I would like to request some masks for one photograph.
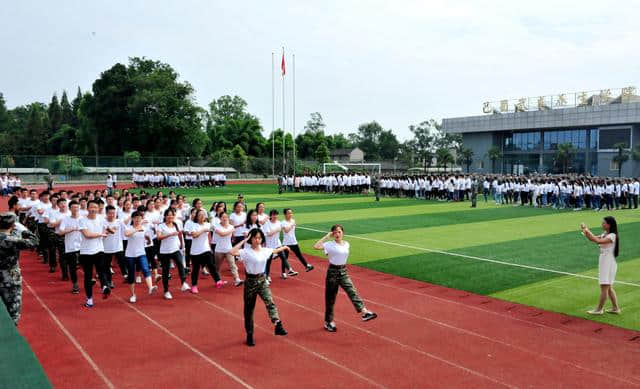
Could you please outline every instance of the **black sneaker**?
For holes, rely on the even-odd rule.
[[[362,315],[362,320],[365,321],[373,320],[373,319],[377,318],[377,314],[372,312],[368,312]]]
[[[115,286],[113,282],[109,282],[108,285],[109,288],[111,289],[115,289]]]
[[[96,279],[93,279],[91,280],[92,286],[96,284],[97,283]]]
[[[247,337],[246,342],[247,346],[251,347],[255,346],[255,341],[254,343],[253,335],[251,334],[247,334]]]
[[[56,272],[56,268],[54,267],[50,267],[49,272],[50,273],[54,273]]]
[[[73,294],[79,294],[80,292],[80,290],[78,286],[76,285],[74,285],[71,292]]]
[[[109,296],[111,292],[110,288],[108,286],[104,286],[103,289],[102,293],[103,295],[103,299],[107,299]]]
[[[284,329],[281,321],[278,321],[278,322],[275,327],[275,335],[277,335],[284,336],[288,334],[286,330]]]
[[[328,331],[331,332],[335,332],[337,331],[337,327],[332,323],[325,322],[324,328]]]
[[[305,271],[308,272],[314,269],[314,266],[309,264],[309,266],[308,264],[305,268]]]
[[[292,269],[290,269],[287,274],[289,276],[297,276],[299,273],[296,271]]]

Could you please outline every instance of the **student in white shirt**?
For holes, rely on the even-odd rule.
[[[178,269],[179,276],[181,281],[181,291],[184,292],[191,288],[186,282],[186,277],[181,250],[183,246],[180,229],[178,225],[175,221],[175,211],[169,207],[164,213],[164,223],[157,226],[157,237],[160,242],[159,255],[162,267],[162,280],[165,300],[171,300],[172,296],[169,290],[169,282],[170,262],[173,261]]]
[[[64,218],[70,215],[68,209],[66,200],[62,199],[56,199],[57,209],[55,210],[50,209],[47,216],[48,226],[51,230],[50,239],[57,252],[57,256],[60,261],[60,265],[62,276],[62,281],[69,281],[67,268],[63,262],[64,252],[64,238],[59,235],[60,226]],[[49,265],[55,268],[55,263]]]
[[[104,251],[103,240],[110,232],[104,224],[104,220],[97,217],[98,209],[99,208],[97,200],[91,200],[88,205],[88,217],[80,220],[79,227],[83,237],[80,246],[80,262],[82,266],[84,274],[84,284],[86,299],[85,307],[89,308],[93,308],[93,287],[92,278],[94,266],[102,288],[103,298],[107,298],[110,294],[106,273],[109,269],[104,269]]]
[[[213,227],[213,232],[216,239],[216,244],[214,252],[216,268],[221,273],[221,264],[226,261],[228,264],[234,280],[235,286],[240,286],[243,282],[239,277],[237,268],[234,257],[229,254],[232,247],[232,236],[236,236],[236,230],[240,230],[240,233],[242,233],[243,224],[239,225],[236,229],[234,225],[230,224],[229,215],[223,212],[219,215],[220,223]],[[236,203],[234,209],[242,206]],[[242,219],[246,222],[246,215],[244,215]],[[244,236],[240,239],[243,240]]]
[[[104,251],[104,261],[107,272],[107,276],[109,288],[113,289],[114,285],[112,281],[112,276],[111,263],[114,256],[120,269],[121,274],[126,280],[127,272],[127,268],[124,256],[123,238],[125,226],[122,221],[116,218],[117,214],[114,206],[108,205],[106,208],[106,213],[105,226],[113,232],[103,239]]]
[[[185,249],[184,248],[185,256],[185,273],[190,274],[191,262],[192,264],[190,251],[192,243],[192,239],[190,231],[193,226],[195,216],[197,209],[192,207],[189,211],[188,218],[184,223],[183,230],[183,237]]]
[[[157,287],[152,284],[151,274],[146,256],[145,243],[149,243],[151,239],[147,233],[147,229],[143,224],[143,217],[142,212],[134,211],[131,216],[131,226],[127,227],[124,233],[128,240],[127,247],[125,251],[125,256],[127,264],[127,282],[130,286],[131,295],[129,302],[134,303],[138,300],[135,292],[135,277],[136,269],[142,271],[149,294],[156,292]]]
[[[339,287],[342,287],[350,299],[355,308],[358,313],[362,313],[362,321],[368,321],[374,319],[378,316],[366,308],[364,302],[359,296],[347,272],[346,266],[350,247],[349,243],[343,240],[344,234],[344,230],[341,225],[337,224],[331,227],[331,231],[314,244],[313,248],[317,250],[323,250],[328,257],[330,264],[328,270],[326,279],[325,302],[325,329],[330,332],[336,332],[337,330],[334,320],[334,307]],[[331,236],[335,240],[326,242]]]
[[[300,250],[295,233],[296,226],[296,222],[293,218],[293,211],[289,208],[285,208],[283,212],[286,219],[282,223],[282,227],[284,232],[283,237],[283,244],[291,249],[285,255],[288,257],[289,252],[293,252],[305,268],[306,272],[310,271],[314,269],[314,267],[306,261]],[[293,270],[290,270],[289,275],[295,275],[298,273],[292,274]]]
[[[266,247],[273,249],[276,249],[282,246],[280,239],[280,232],[282,231],[282,227],[281,223],[278,219],[278,211],[274,209],[269,212],[270,219],[263,225],[262,229],[266,237]],[[289,264],[286,256],[282,252],[277,255],[281,260],[281,271],[282,269],[281,277],[286,280],[287,277],[287,272],[293,270]],[[267,262],[266,269],[267,281],[271,283],[270,270],[272,259]]]
[[[233,208],[234,212],[229,215],[229,219],[231,226],[235,229],[232,236],[231,240],[231,244],[234,245],[238,242],[244,239],[241,228],[246,222],[246,212],[244,212],[244,204],[240,201],[236,201]]]
[[[206,219],[206,211],[200,208],[195,215],[195,220],[189,231],[192,238],[192,243],[190,251],[193,268],[191,274],[192,285],[191,292],[195,294],[200,293],[197,286],[200,267],[206,266],[215,282],[217,288],[221,288],[224,284],[214,264],[211,249],[210,237],[211,225]]]
[[[265,212],[265,205],[263,202],[259,202],[256,206],[258,221],[259,226],[262,226],[267,222],[269,218],[267,214]]]
[[[77,271],[77,266],[79,262],[79,252],[82,239],[82,235],[79,229],[80,216],[79,215],[79,203],[75,201],[71,201],[68,206],[70,210],[70,215],[63,218],[59,227],[58,234],[64,237],[64,254],[61,260],[61,265],[70,276],[72,284],[72,289],[71,293],[75,294],[79,294],[80,291],[78,286]]]
[[[240,261],[244,262],[246,274],[246,278],[243,295],[244,307],[244,318],[245,328],[247,335],[246,344],[251,347],[256,345],[253,338],[254,325],[253,322],[253,315],[257,298],[259,295],[265,304],[270,320],[275,326],[275,335],[283,336],[287,334],[280,319],[276,306],[273,300],[270,288],[265,276],[265,270],[266,264],[274,254],[278,255],[289,250],[287,246],[282,246],[276,249],[266,248],[262,244],[265,240],[264,234],[260,229],[254,228],[249,232],[248,236],[237,244],[231,249],[230,254],[234,256],[238,256]],[[244,246],[248,243],[248,247]]]

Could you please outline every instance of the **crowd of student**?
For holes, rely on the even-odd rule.
[[[14,193],[17,189],[21,187],[22,183],[20,177],[6,173],[0,176],[0,196],[6,196]]]
[[[342,193],[367,193],[371,187],[373,177],[367,174],[355,173],[342,173],[340,174],[308,174],[300,176],[280,176],[278,180],[280,191],[311,192]]]
[[[225,174],[203,173],[182,173],[172,172],[168,173],[150,172],[132,173],[132,181],[137,188],[184,187],[201,187],[224,186],[226,185],[227,178]]]
[[[537,207],[552,207],[558,209],[605,209],[637,208],[640,191],[640,180],[636,178],[617,178],[578,176],[534,176],[528,177],[504,175],[443,175],[383,177],[379,180],[379,191],[382,196],[397,197],[411,197],[447,201],[458,201],[469,200],[474,194],[483,197],[485,202],[491,199],[497,204],[527,205]]]
[[[72,295],[81,293],[78,270],[82,269],[82,286],[86,295],[85,307],[94,308],[93,288],[98,282],[102,296],[105,300],[116,286],[115,277],[120,276],[130,287],[130,303],[137,303],[136,285],[144,283],[147,295],[154,295],[158,289],[157,283],[161,281],[164,299],[171,300],[171,269],[177,269],[177,286],[181,292],[199,293],[199,276],[210,276],[217,289],[229,284],[222,275],[222,266],[228,267],[234,286],[244,285],[245,321],[247,344],[253,345],[253,311],[258,295],[264,300],[277,335],[286,335],[269,290],[272,260],[280,259],[280,277],[284,280],[298,274],[288,260],[294,254],[307,272],[315,268],[306,261],[298,245],[293,210],[285,207],[282,220],[277,209],[266,212],[265,204],[261,202],[249,210],[241,194],[228,213],[226,202],[214,202],[208,212],[199,198],[187,203],[186,198],[172,191],[166,195],[161,191],[151,195],[143,191],[138,195],[125,190],[119,191],[99,190],[79,193],[63,190],[53,193],[45,190],[39,193],[34,189],[19,188],[9,200],[9,210],[18,215],[20,222],[40,239],[36,250],[51,273],[60,272],[63,281],[69,281]],[[335,246],[333,242],[323,242],[320,248],[329,256],[331,281],[327,283],[327,321],[324,328],[334,333],[333,308],[338,287],[342,285],[365,322],[377,316],[366,309],[347,275],[345,266],[348,255],[348,243]],[[244,261],[245,279],[241,278],[235,261]],[[339,235],[342,240],[342,226],[337,226],[331,234]]]

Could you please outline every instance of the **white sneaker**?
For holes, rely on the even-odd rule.
[[[287,274],[286,273],[282,273],[281,278],[283,279],[287,279]]]
[[[151,294],[155,293],[157,290],[157,286],[153,285],[155,286],[153,286],[150,288],[149,289],[148,293]]]
[[[164,299],[169,300],[173,299],[172,298],[172,296],[170,292],[168,291],[164,293]]]
[[[132,295],[129,299],[129,302],[132,303],[136,303],[137,300],[136,295]]]
[[[204,275],[210,275],[209,271],[205,268],[203,268],[202,273]]]
[[[181,287],[181,291],[184,292],[189,290],[192,288],[185,282],[184,282]]]
[[[240,279],[236,279],[234,283],[236,287],[237,287],[243,284],[244,282],[244,281]]]
[[[137,284],[141,284],[142,282],[142,278],[139,276],[137,276],[135,281]]]

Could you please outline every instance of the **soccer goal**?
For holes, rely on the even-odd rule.
[[[331,173],[354,172],[378,175],[381,175],[381,163],[353,163],[339,162],[336,161],[332,162],[323,164],[323,174]]]

